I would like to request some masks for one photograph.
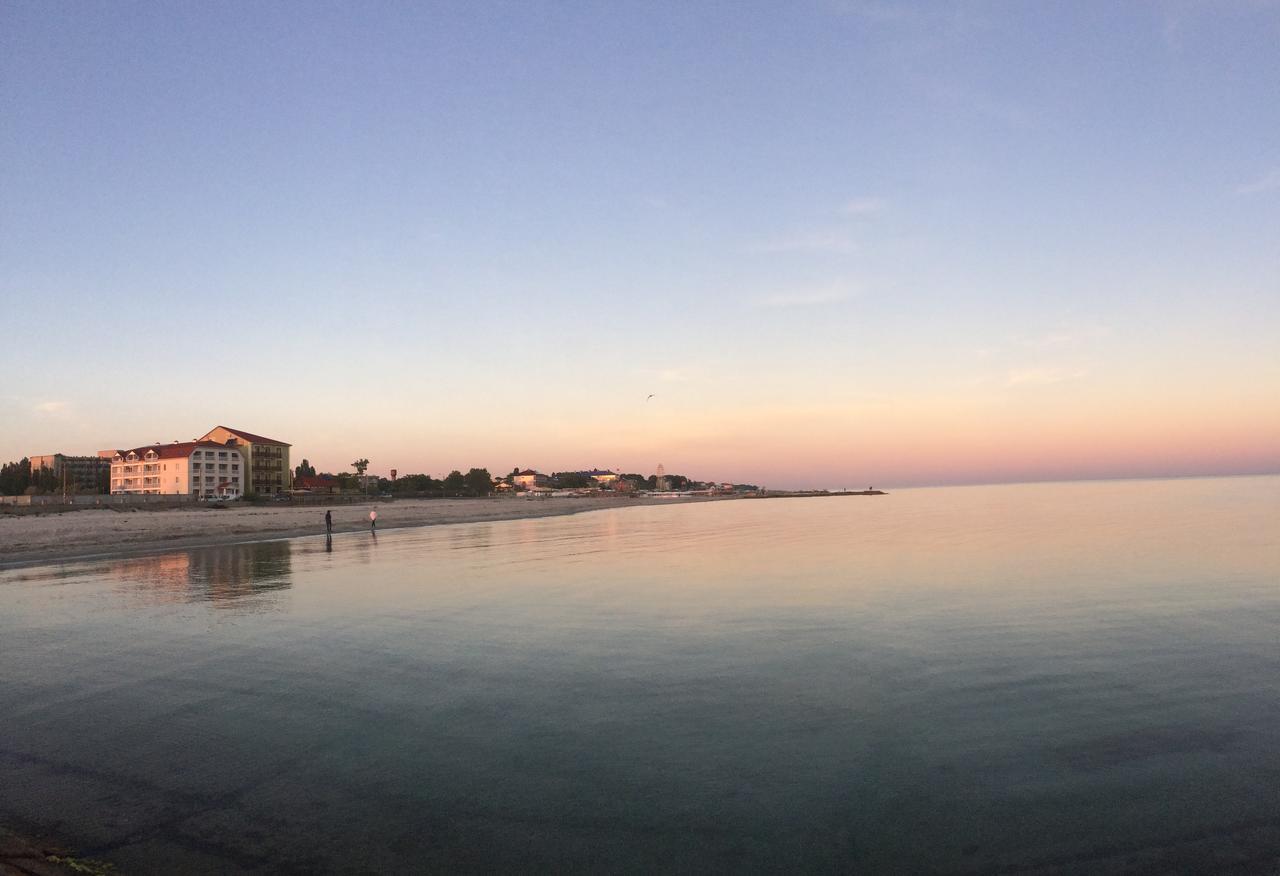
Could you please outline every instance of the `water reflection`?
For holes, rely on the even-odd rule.
[[[260,872],[658,871],[721,872],[1254,872],[1280,855],[1280,588],[1280,480],[1057,485],[906,491],[881,499],[784,500],[622,510],[569,517],[396,530],[182,552],[163,557],[0,573],[0,808],[35,824],[58,824],[86,847],[109,849],[121,872],[235,872],[245,864]]]
[[[207,602],[224,607],[252,601],[258,610],[276,607],[272,594],[291,588],[292,543],[287,540],[193,549],[167,555],[116,560],[106,564],[104,575],[117,582],[115,587],[121,594],[148,603]]]

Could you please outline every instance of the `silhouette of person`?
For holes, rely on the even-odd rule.
[[[332,519],[331,510],[326,510],[325,517],[326,534],[332,534]]]
[[[376,510],[372,510],[369,515],[371,524],[371,531],[376,530],[376,526],[377,514]]]

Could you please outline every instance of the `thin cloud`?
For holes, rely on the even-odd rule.
[[[828,9],[838,15],[860,19],[870,24],[890,29],[914,31],[938,31],[958,37],[977,29],[990,26],[983,16],[974,14],[973,5],[940,3],[931,5],[894,2],[887,0],[829,0]]]
[[[851,233],[846,229],[829,229],[805,232],[777,239],[764,245],[761,250],[767,253],[814,252],[849,255],[857,253],[859,248]]]
[[[763,308],[787,308],[817,306],[834,303],[846,300],[852,295],[849,289],[842,287],[834,286],[823,288],[783,292],[765,296],[755,300],[755,306]]]
[[[937,85],[934,94],[936,99],[957,109],[1013,128],[1027,128],[1036,123],[1036,117],[1028,109],[1011,101],[1003,100],[982,92],[949,82]]]
[[[35,412],[41,414],[58,414],[66,412],[67,408],[67,403],[63,401],[48,400],[37,403],[34,407]]]
[[[1075,328],[1067,328],[1020,340],[1022,346],[1039,349],[1047,349],[1073,347],[1108,336],[1112,329],[1108,326],[1100,325]]]
[[[1167,49],[1175,53],[1181,52],[1188,33],[1193,38],[1201,30],[1198,26],[1205,17],[1220,17],[1224,14],[1245,15],[1256,13],[1267,15],[1280,8],[1280,3],[1275,0],[1222,0],[1218,2],[1204,2],[1200,0],[1179,0],[1164,3],[1164,14],[1162,26],[1162,33]]]
[[[664,383],[681,383],[688,382],[692,379],[692,375],[687,369],[674,367],[655,369],[641,369],[635,373]]]
[[[1236,193],[1240,195],[1250,195],[1280,189],[1280,168],[1274,168],[1256,180],[1237,186]]]
[[[836,12],[855,16],[879,24],[892,25],[915,24],[923,21],[923,14],[918,8],[896,3],[878,2],[874,0],[838,0],[831,3],[831,8]]]
[[[1035,386],[1049,385],[1081,379],[1087,376],[1088,372],[1082,369],[1052,368],[1034,368],[1009,371],[1006,382],[1006,387]]]
[[[841,209],[842,214],[853,216],[862,216],[871,215],[883,211],[887,206],[885,199],[877,197],[863,197],[853,199],[845,204]]]

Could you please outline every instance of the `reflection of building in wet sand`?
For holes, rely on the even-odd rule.
[[[282,540],[194,549],[169,555],[118,560],[110,566],[110,575],[118,580],[120,590],[150,603],[181,602],[210,602],[230,606],[253,597],[262,597],[291,587],[291,542]]]

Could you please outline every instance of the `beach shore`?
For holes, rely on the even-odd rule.
[[[108,556],[119,556],[325,533],[324,512],[332,509],[334,533],[369,530],[369,511],[377,510],[378,531],[404,527],[553,516],[611,508],[733,499],[728,496],[720,498],[700,497],[658,500],[579,497],[560,497],[536,500],[513,497],[466,499],[416,499],[336,505],[311,504],[301,507],[287,505],[231,503],[225,508],[117,509],[110,508],[20,515],[0,515],[0,568]]]
[[[115,871],[100,862],[70,857],[67,851],[55,844],[14,833],[0,825],[0,876],[62,876],[66,874],[87,874],[91,876],[105,876]]]

